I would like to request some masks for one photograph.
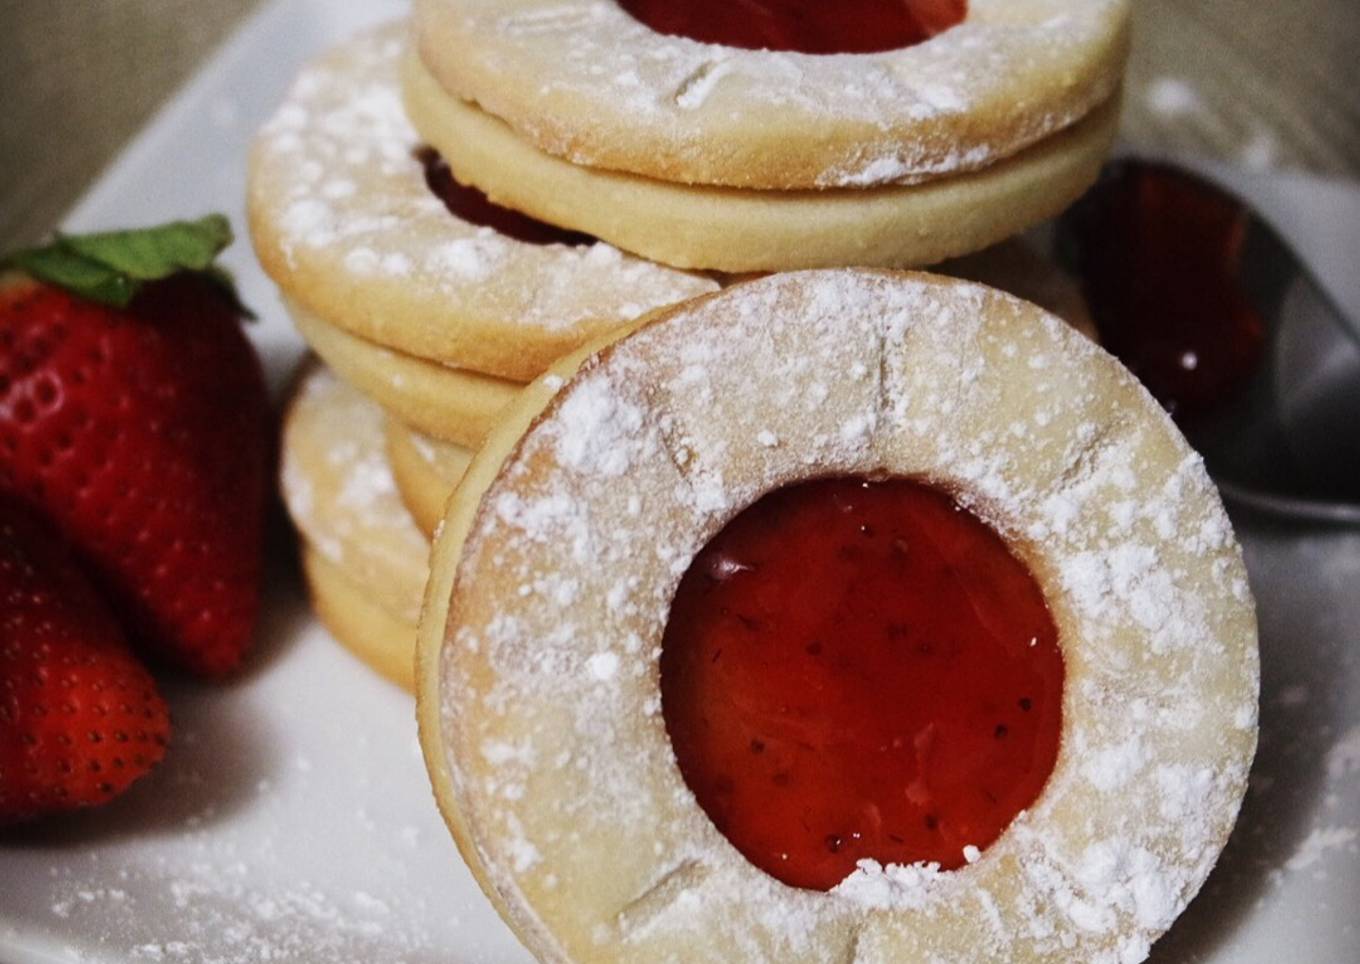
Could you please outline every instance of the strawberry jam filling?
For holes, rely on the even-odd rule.
[[[679,586],[664,637],[661,677],[664,716],[682,775],[717,828],[753,864],[788,885],[826,891],[847,877],[863,859],[899,864],[932,862],[955,869],[995,840],[1038,796],[1053,769],[1059,744],[1064,666],[1053,621],[1036,580],[995,531],[939,489],[908,479],[876,481],[848,478],[805,482],[767,495],[733,519],[697,556]]]
[[[416,149],[415,158],[424,168],[426,182],[431,192],[441,199],[451,213],[464,221],[493,229],[499,233],[527,243],[543,245],[560,244],[574,246],[591,244],[596,240],[589,235],[556,227],[494,203],[480,190],[457,181],[447,163],[437,151],[428,146]]]
[[[881,52],[915,45],[963,21],[967,11],[967,0],[743,0],[620,0],[620,6],[637,20],[661,33],[729,47],[823,54]]]

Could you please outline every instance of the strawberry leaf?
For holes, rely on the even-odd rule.
[[[177,221],[150,228],[77,235],[59,234],[48,246],[22,251],[0,263],[22,269],[37,279],[62,288],[89,300],[120,308],[126,307],[145,283],[167,278],[184,270],[206,274],[247,317],[254,317],[241,303],[230,275],[214,263],[215,257],[234,240],[230,225],[226,217],[215,213],[195,221]]]
[[[216,255],[233,241],[230,223],[219,213],[192,222],[180,221],[150,228],[81,235],[58,235],[57,243],[82,256],[105,265],[138,281],[160,280],[182,270],[201,271],[211,265]]]
[[[16,267],[36,278],[96,302],[121,308],[126,306],[141,285],[114,269],[81,256],[58,245],[20,252],[5,260],[4,265]]]

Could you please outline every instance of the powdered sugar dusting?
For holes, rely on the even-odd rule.
[[[857,869],[832,890],[834,894],[866,907],[879,909],[922,910],[939,897],[938,891],[941,872],[938,862],[908,865],[889,864],[885,866],[871,859],[858,861]]]
[[[291,272],[322,271],[333,282],[353,289],[357,312],[364,315],[365,298],[399,296],[409,312],[431,314],[443,326],[461,314],[502,324],[522,338],[536,330],[567,332],[579,327],[578,340],[654,308],[717,288],[712,280],[646,262],[603,244],[576,246],[528,244],[455,217],[427,187],[422,165],[413,154],[422,142],[406,117],[400,96],[399,67],[406,50],[404,26],[391,25],[355,38],[303,70],[282,106],[258,134],[251,185],[254,218],[269,227],[256,238],[263,244],[277,243],[282,263],[271,267],[281,284],[292,288]],[[381,316],[393,314],[390,301],[366,313]],[[554,343],[553,356],[573,346]]]
[[[430,936],[406,913],[394,916],[386,904],[359,890],[349,900],[303,880],[284,886],[261,887],[258,874],[278,861],[270,851],[230,853],[218,844],[167,882],[152,868],[132,870],[123,877],[124,888],[86,887],[75,881],[58,885],[50,912],[71,928],[172,933],[174,938],[141,939],[123,946],[127,959],[140,962],[216,961],[222,964],[249,964],[260,961],[310,960],[359,961],[393,953],[423,955],[432,951]],[[143,916],[176,922],[172,931],[141,924]]]
[[[640,432],[644,417],[640,407],[619,399],[602,380],[588,380],[563,403],[560,414],[562,424],[559,445],[559,454],[565,464],[577,471],[598,473],[603,479],[619,476],[640,458],[649,455],[649,439]]]
[[[4,911],[0,942],[4,960],[194,964],[254,964],[286,962],[430,964],[460,953],[475,961],[530,961],[486,904],[471,877],[457,865],[457,855],[429,801],[428,783],[415,744],[408,697],[347,662],[305,615],[305,604],[291,586],[271,598],[266,626],[288,625],[288,645],[273,653],[267,670],[225,686],[170,686],[175,716],[171,750],[162,764],[118,804],[53,824],[23,840],[10,833],[3,846],[6,871],[0,890]]]
[[[1049,316],[981,286],[864,272],[807,272],[741,285],[616,344],[563,388],[490,489],[464,552],[454,608],[462,615],[443,654],[444,723],[451,745],[512,738],[534,744],[536,765],[463,766],[457,751],[448,759],[464,806],[488,826],[481,845],[498,888],[535,908],[545,935],[571,920],[606,918],[599,941],[625,940],[644,959],[675,946],[729,960],[930,958],[929,934],[957,928],[997,960],[1035,953],[1100,962],[1138,961],[1200,887],[1233,823],[1254,745],[1257,672],[1253,615],[1236,543],[1204,469],[1147,394],[1103,352]],[[830,896],[783,888],[742,860],[704,817],[678,775],[660,716],[655,664],[672,592],[697,550],[736,510],[785,481],[826,474],[886,473],[937,479],[1008,537],[1046,589],[1068,662],[1063,749],[1048,788],[1000,839],[956,871],[865,863]],[[608,862],[612,897],[589,894],[543,902],[545,873],[586,860]],[[521,874],[501,835],[533,846],[540,861]],[[621,909],[645,897],[647,923],[631,930],[615,921]],[[553,602],[554,572],[580,583],[570,606]],[[678,867],[697,868],[692,886],[662,886]],[[504,789],[536,782],[542,795],[508,799]],[[520,588],[512,601],[488,588],[493,582]],[[913,930],[913,914],[933,921]]]
[[[1127,0],[1089,0],[1080,4],[1037,0],[1018,10],[1006,0],[973,0],[966,21],[916,46],[874,54],[822,55],[730,48],[657,33],[611,2],[594,0],[534,0],[509,7],[493,0],[425,1],[415,5],[423,57],[448,90],[506,120],[540,148],[581,164],[693,183],[765,188],[856,187],[908,183],[987,166],[1076,122],[1113,93],[1123,66],[1122,34],[1130,8]]]
[[[414,624],[419,616],[427,570],[428,543],[400,497],[383,445],[384,417],[381,409],[326,369],[319,366],[305,377],[286,422],[281,462],[282,490],[290,515],[308,542],[330,561],[361,584],[381,592],[383,601],[395,614]]]

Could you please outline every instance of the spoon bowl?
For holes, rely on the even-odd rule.
[[[1109,164],[1093,190],[1058,221],[1059,254],[1079,274],[1103,343],[1138,375],[1174,416],[1228,500],[1266,512],[1301,520],[1360,525],[1360,326],[1339,309],[1282,236],[1248,204],[1202,176],[1168,163],[1126,159]]]

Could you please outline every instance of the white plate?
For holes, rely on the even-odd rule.
[[[472,882],[436,813],[417,746],[411,699],[363,669],[329,639],[308,613],[286,542],[276,545],[259,652],[246,679],[224,688],[173,683],[174,745],[163,767],[110,807],[0,843],[0,960],[14,964],[57,961],[162,961],[508,962],[529,960]],[[1158,961],[1360,961],[1354,909],[1360,905],[1360,727],[1360,533],[1291,530],[1239,518],[1261,610],[1264,666],[1263,737],[1251,794],[1237,834],[1205,891],[1153,954]],[[68,218],[70,229],[132,225],[222,209],[243,230],[244,154],[252,131],[272,112],[302,60],[366,23],[403,14],[402,3],[283,0],[265,6],[138,137]],[[1237,187],[1262,202],[1352,311],[1360,314],[1360,281],[1351,262],[1360,245],[1360,191],[1299,178],[1233,178]],[[302,348],[243,239],[226,258],[262,321],[252,328],[276,388]]]

